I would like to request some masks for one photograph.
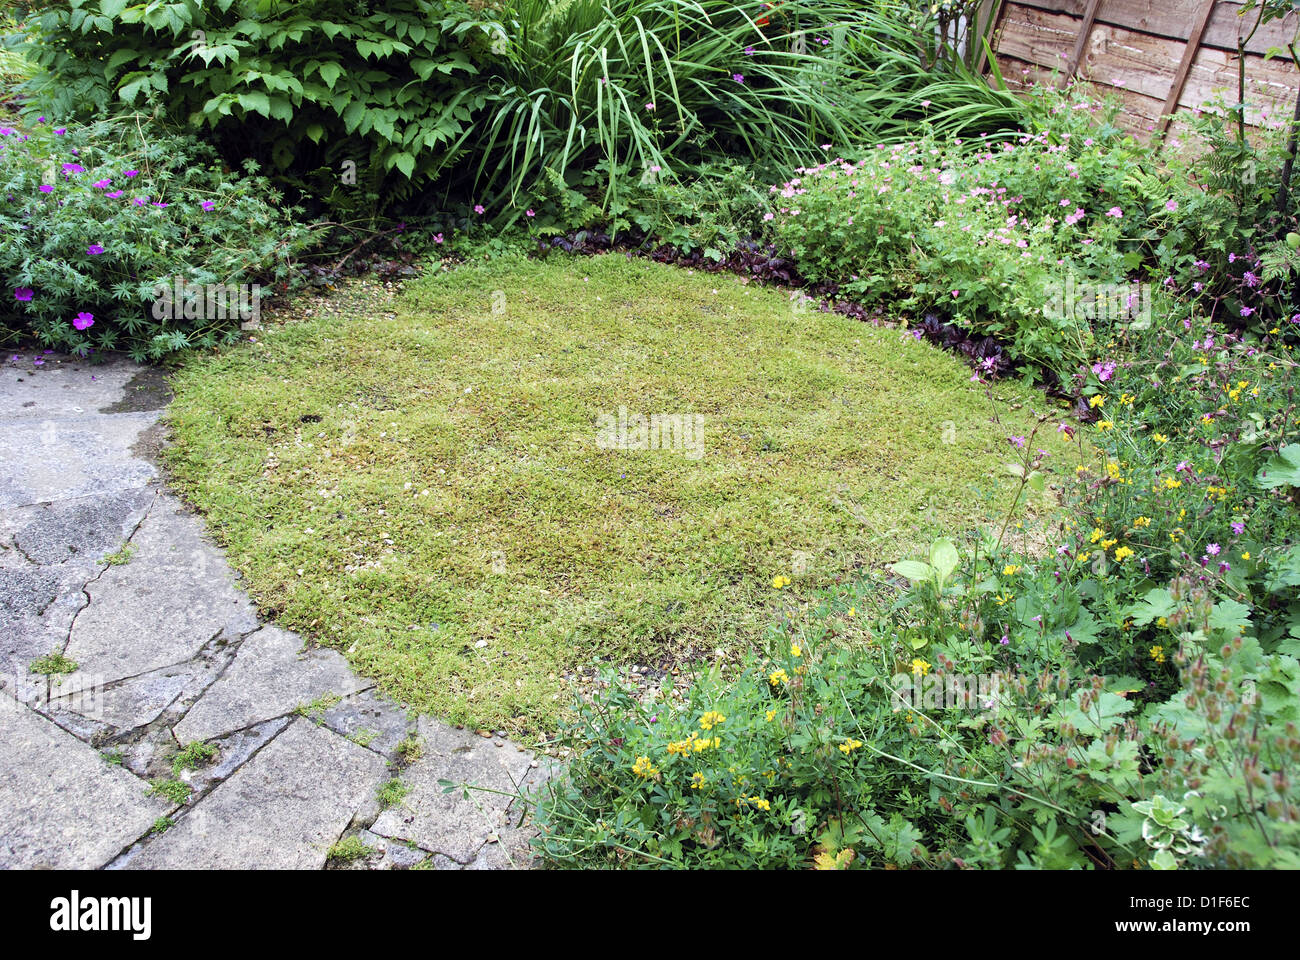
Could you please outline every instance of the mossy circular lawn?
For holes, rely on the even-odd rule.
[[[401,701],[452,720],[521,731],[548,729],[567,702],[564,669],[603,657],[651,664],[741,647],[762,637],[776,605],[773,577],[792,577],[787,593],[806,594],[860,565],[880,566],[928,543],[935,532],[965,529],[984,518],[1011,458],[1006,436],[1030,431],[1028,407],[992,422],[993,406],[957,359],[901,333],[835,315],[795,309],[783,293],[712,275],[612,255],[466,266],[411,282],[393,307],[328,313],[268,331],[255,344],[191,361],[176,375],[169,462],[175,480],[207,517],[260,606],[284,625],[345,652],[357,669]],[[997,389],[1010,400],[1043,404],[1009,383]]]

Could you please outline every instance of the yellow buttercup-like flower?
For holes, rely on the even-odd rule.
[[[706,730],[711,730],[714,726],[725,722],[726,717],[718,711],[708,711],[701,717],[699,722],[702,729]]]
[[[653,766],[649,758],[645,756],[639,756],[636,761],[632,769],[637,776],[644,778],[649,778],[658,774],[659,770]]]
[[[778,711],[775,708],[770,710],[766,711],[765,718],[767,722],[771,722],[776,716]]]
[[[1021,567],[1017,565],[1009,565],[1004,566],[1003,576],[1012,576],[1020,571]]]
[[[791,582],[790,578],[778,574],[772,581],[772,587],[779,590],[786,586],[788,586]]]
[[[1104,407],[1106,401],[1104,396],[1099,395],[1095,395],[1089,398],[1089,407],[1094,409],[1097,408]]]
[[[854,750],[859,748],[863,745],[862,741],[851,738],[849,738],[839,745],[838,749],[843,753],[847,755]]]
[[[777,686],[787,684],[789,679],[787,674],[783,669],[779,669],[769,674],[769,681],[772,686]]]
[[[927,675],[932,664],[920,658],[914,658],[911,664],[913,674],[923,676]]]
[[[1122,562],[1129,557],[1134,556],[1134,551],[1130,548],[1124,545],[1115,551],[1114,557],[1117,562]]]
[[[803,656],[803,652],[801,646],[798,644],[792,644],[790,650],[790,654],[792,657],[799,658]]]

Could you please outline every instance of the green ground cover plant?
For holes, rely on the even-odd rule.
[[[412,707],[508,730],[551,729],[566,701],[561,674],[598,657],[670,663],[702,655],[735,655],[765,630],[773,576],[792,575],[795,552],[807,555],[800,593],[861,565],[880,565],[939,529],[969,525],[985,514],[984,494],[1003,486],[1002,447],[986,397],[953,359],[905,335],[835,315],[798,310],[779,292],[618,256],[586,260],[500,261],[433,273],[411,285],[393,309],[291,324],[259,338],[257,345],[191,361],[176,375],[169,463],[174,480],[204,512],[261,606],[284,624],[347,651],[354,664]],[[602,446],[600,417],[626,414],[701,416],[700,445],[641,450]],[[1032,429],[1031,394],[1009,383],[998,390],[1023,408],[1001,414],[1025,433]]]

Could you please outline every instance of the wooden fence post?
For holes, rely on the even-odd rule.
[[[1101,0],[1089,0],[1072,56],[1068,63],[1067,68],[1059,83],[1059,88],[1064,89],[1075,76],[1081,61],[1096,20]]]
[[[1161,113],[1161,117],[1157,129],[1157,135],[1163,135],[1167,130],[1178,107],[1179,101],[1200,48],[1202,40],[1215,6],[1216,0],[1206,0],[1195,21],[1180,65]]]

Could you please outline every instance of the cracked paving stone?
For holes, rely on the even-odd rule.
[[[339,866],[344,869],[357,870],[396,870],[411,869],[429,858],[429,853],[401,842],[388,839],[364,829],[357,835],[371,852],[365,857]]]
[[[374,833],[391,839],[411,841],[423,849],[443,854],[463,865],[473,862],[493,832],[505,841],[516,832],[519,815],[512,808],[512,797],[470,789],[468,800],[460,790],[444,794],[440,779],[513,793],[538,772],[530,768],[531,754],[511,746],[500,748],[470,731],[460,730],[421,718],[419,726],[425,754],[400,775],[412,789],[401,803],[384,811],[370,828]]]
[[[354,675],[341,655],[335,651],[316,649],[303,651],[303,641],[297,635],[273,626],[266,626],[243,641],[233,662],[223,676],[212,685],[173,729],[180,742],[206,740],[232,730],[242,729],[255,722],[282,715],[327,696],[344,697],[367,688],[371,685]]]
[[[146,842],[141,849],[125,858],[121,866],[133,869],[318,869],[324,866],[329,849],[352,820],[355,810],[363,803],[385,773],[385,763],[378,755],[300,718],[188,811],[171,830]]]
[[[32,661],[64,647],[74,618],[85,605],[84,584],[98,574],[98,569],[79,559],[54,567],[33,565],[13,551],[0,554],[0,687],[7,687],[6,678],[26,673]]]
[[[395,749],[417,726],[406,710],[371,689],[348,697],[324,710],[320,716],[321,722],[341,735],[382,754],[391,755]]]
[[[167,807],[159,800],[146,797],[147,782],[122,769],[105,763],[99,753],[14,700],[0,696],[0,769],[5,773],[0,789],[0,867],[11,869],[88,869],[103,865],[144,832]]]
[[[172,497],[161,493],[131,540],[134,550],[127,564],[108,567],[100,577],[85,586],[91,601],[73,625],[67,655],[78,662],[84,670],[108,681],[137,675],[192,658],[210,639],[220,636],[231,641],[258,628],[255,611],[249,599],[238,589],[221,553],[201,536],[201,522]]]
[[[142,487],[99,496],[93,496],[72,500],[62,500],[0,512],[0,535],[6,534],[26,558],[37,564],[56,564],[76,558],[84,558],[99,564],[105,556],[117,552],[144,516],[154,496],[153,487]]]

